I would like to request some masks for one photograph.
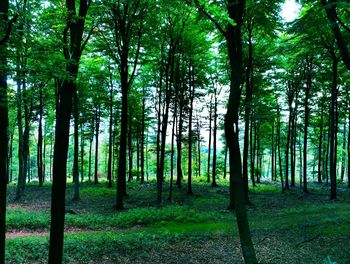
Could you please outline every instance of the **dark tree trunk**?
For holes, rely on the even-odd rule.
[[[274,181],[275,177],[275,140],[274,142],[275,138],[274,132],[275,134],[275,123],[273,120],[272,127],[271,146],[271,180]]]
[[[39,91],[39,117],[38,132],[38,136],[37,155],[37,168],[38,172],[39,186],[42,186],[43,184],[44,179],[43,178],[43,152],[42,148],[43,144],[43,131],[42,127],[43,111],[43,102],[42,87],[40,84]]]
[[[79,105],[77,88],[76,88],[73,95],[73,104],[74,104],[73,108],[74,128],[74,145],[73,170],[73,174],[74,190],[73,201],[79,201],[80,199],[80,193],[79,172],[79,165],[78,161],[79,155]]]
[[[111,188],[112,186],[112,169],[113,149],[113,92],[112,79],[112,75],[111,78],[110,96],[109,107],[109,138],[108,157],[107,174],[108,184],[108,188]]]
[[[231,68],[230,85],[230,91],[224,123],[225,129],[225,134],[227,145],[229,149],[230,169],[230,207],[235,209],[242,248],[243,255],[246,263],[255,264],[253,263],[258,263],[251,237],[249,225],[245,205],[244,188],[242,180],[242,173],[241,156],[239,147],[238,128],[238,118],[240,98],[241,93],[240,89],[242,78],[242,43],[241,28],[245,3],[244,0],[237,1],[229,0],[228,3],[228,11],[229,17],[237,23],[235,26],[228,24],[225,35],[227,43],[229,58]]]
[[[98,158],[99,152],[99,136],[100,120],[101,110],[101,106],[100,104],[96,107],[95,118],[95,130],[96,128],[95,135],[95,160],[94,179],[94,184],[98,184],[98,173],[99,163],[98,165],[99,156]]]
[[[281,110],[277,109],[277,145],[278,155],[279,165],[279,169],[281,185],[281,189],[282,193],[285,191],[283,177],[283,171],[282,164],[281,151],[280,147],[281,143],[281,122],[280,111]]]
[[[180,110],[178,126],[177,137],[177,179],[176,184],[178,188],[181,188],[182,184],[183,173],[182,170],[182,140],[183,120],[183,108],[182,101],[180,98],[180,102],[179,106]]]
[[[17,68],[18,68],[16,73],[17,79],[17,115],[18,137],[18,179],[16,191],[16,196],[15,198],[16,200],[20,199],[23,191],[24,185],[23,187],[23,182],[25,182],[24,158],[24,137],[23,133],[22,112],[22,82],[20,76],[20,61],[19,54],[17,54]]]
[[[193,134],[192,129],[192,125],[193,105],[195,88],[194,81],[194,77],[193,66],[191,62],[190,61],[189,68],[189,79],[190,99],[189,119],[188,138],[188,188],[187,193],[190,195],[194,194],[193,193],[192,188],[192,136]]]
[[[5,264],[5,244],[6,222],[6,209],[7,189],[8,175],[7,170],[8,148],[8,107],[7,84],[7,50],[6,41],[9,36],[12,24],[9,24],[8,18],[9,0],[0,1],[0,66],[0,122],[0,189],[0,264]],[[4,35],[1,33],[8,31],[8,34]]]
[[[213,156],[212,175],[212,185],[213,187],[217,187],[216,178],[216,169],[217,163],[216,165],[217,154],[216,156],[217,148],[217,108],[217,91],[215,87],[214,94],[214,121],[213,126],[214,124],[213,135]],[[194,94],[191,95],[194,96]]]
[[[176,123],[177,107],[176,107],[177,105],[175,101],[175,109],[173,115],[172,131],[171,142],[171,163],[170,180],[169,196],[167,200],[172,201],[173,183],[174,167],[174,150],[175,132]]]
[[[65,217],[65,195],[66,187],[67,159],[69,140],[69,134],[70,120],[72,112],[72,99],[76,89],[76,85],[75,81],[78,73],[80,57],[83,49],[82,40],[84,29],[85,19],[88,8],[88,0],[81,0],[79,7],[79,19],[75,19],[76,15],[75,0],[66,0],[67,16],[67,22],[64,37],[64,53],[66,60],[66,71],[71,77],[62,80],[58,100],[56,116],[55,138],[53,168],[53,181],[52,188],[51,211],[50,242],[48,264],[62,264],[63,256],[64,223]],[[69,44],[67,39],[68,31],[70,34],[71,41]]]
[[[94,134],[94,132],[93,134],[94,129],[93,127],[90,135],[89,146],[89,153],[88,170],[88,181],[91,182],[92,170],[92,146]]]
[[[323,153],[322,149],[324,133],[323,130],[323,119],[324,109],[322,104],[321,109],[321,113],[320,130],[319,138],[318,149],[318,183],[322,183],[322,171],[323,173],[322,166],[323,166],[322,163],[323,163],[322,160],[323,159],[322,154]]]
[[[210,170],[211,152],[211,147],[212,129],[212,97],[211,98],[209,109],[209,134],[208,151],[207,169],[207,181],[209,184],[210,180]]]
[[[346,122],[344,122],[343,129],[342,147],[341,162],[341,181],[343,182],[345,174],[346,163],[345,159],[346,157],[345,152],[346,154]]]
[[[200,117],[198,115],[197,126],[197,141],[198,157],[198,174],[200,178],[201,175],[201,139],[200,128],[201,126],[199,120]]]
[[[330,175],[331,191],[330,195],[330,199],[333,200],[337,198],[336,187],[336,129],[336,110],[337,92],[338,64],[338,60],[336,56],[334,51],[332,54],[331,52],[332,58],[332,79],[331,98],[330,121]]]
[[[132,114],[129,106],[129,118],[128,127],[129,125],[128,132],[128,182],[131,182],[133,179],[132,171],[133,167],[133,154],[132,137]]]
[[[85,170],[84,156],[85,152],[84,149],[85,143],[85,139],[83,125],[81,122],[80,126],[81,140],[80,148],[81,146],[80,155],[80,160],[81,182],[85,181],[84,180]]]
[[[128,122],[128,94],[129,90],[128,77],[128,60],[128,49],[124,55],[125,56],[121,56],[121,60],[122,64],[120,66],[121,76],[122,98],[122,105],[120,134],[119,153],[118,172],[117,185],[116,208],[118,210],[124,210],[123,198],[126,193],[126,156],[127,142]]]
[[[141,184],[144,183],[145,179],[144,167],[145,159],[144,151],[145,147],[145,115],[146,101],[146,96],[144,88],[143,89],[142,108],[142,118],[141,137]]]
[[[347,155],[348,159],[347,170],[348,182],[347,187],[350,188],[350,99],[348,102],[348,112],[349,110],[348,116],[349,114],[348,121],[348,133],[347,150]]]
[[[250,148],[250,163],[251,179],[253,187],[257,186],[256,185],[255,180],[255,151],[254,146],[253,133],[254,135],[253,130],[254,126],[256,126],[255,121],[251,119],[250,120],[250,131],[249,135],[250,139],[249,138]]]
[[[172,91],[171,92],[172,87],[173,75],[174,62],[175,50],[174,41],[171,37],[170,45],[168,53],[168,60],[166,64],[166,78],[165,85],[166,83],[165,96],[165,107],[161,127],[161,132],[160,153],[159,162],[157,165],[157,201],[159,205],[162,203],[162,198],[163,186],[164,176],[165,156],[166,134],[167,132],[168,122],[170,103]]]

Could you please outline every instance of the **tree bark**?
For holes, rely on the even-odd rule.
[[[76,87],[76,80],[78,72],[80,59],[83,47],[82,42],[84,29],[85,19],[89,6],[87,0],[81,0],[79,7],[79,18],[76,18],[76,9],[74,0],[66,0],[67,16],[67,23],[64,32],[64,53],[66,60],[66,71],[71,77],[62,80],[57,100],[58,101],[56,117],[55,138],[53,165],[53,179],[52,188],[51,211],[50,242],[48,264],[62,264],[63,254],[64,225],[65,215],[65,200],[67,164],[67,159],[69,140],[69,133],[70,121],[72,110],[72,100]],[[70,32],[70,41],[68,44],[68,32]]]

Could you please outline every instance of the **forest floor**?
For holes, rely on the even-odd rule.
[[[64,263],[183,263],[213,264],[218,263],[243,263],[234,213],[227,211],[229,189],[226,181],[221,181],[219,187],[214,188],[205,182],[205,178],[195,178],[193,189],[194,195],[187,196],[185,181],[182,190],[175,187],[173,202],[165,201],[161,209],[156,206],[156,184],[152,181],[142,185],[135,183],[128,183],[128,193],[125,204],[126,210],[118,213],[112,208],[115,202],[115,188],[108,189],[105,182],[99,184],[83,183],[81,189],[81,202],[72,202],[73,185],[68,184]],[[253,204],[248,207],[249,220],[259,263],[350,263],[350,191],[340,184],[338,190],[338,201],[329,201],[329,186],[323,184],[309,183],[310,194],[303,194],[299,187],[282,194],[278,184],[265,183],[251,189],[250,198]],[[30,183],[20,201],[14,201],[15,185],[9,185],[9,199],[7,221],[7,242],[6,263],[47,263],[50,202],[50,185],[39,187]],[[164,199],[168,196],[168,182],[165,182]]]

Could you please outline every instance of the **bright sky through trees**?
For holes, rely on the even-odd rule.
[[[297,1],[293,0],[286,0],[284,4],[282,6],[282,10],[281,15],[282,17],[286,22],[290,22],[296,19],[300,10],[300,5],[295,2]]]

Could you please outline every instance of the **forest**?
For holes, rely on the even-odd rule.
[[[209,0],[0,0],[0,263],[211,263],[318,263],[331,264],[350,263],[350,33],[350,2],[337,0]]]

